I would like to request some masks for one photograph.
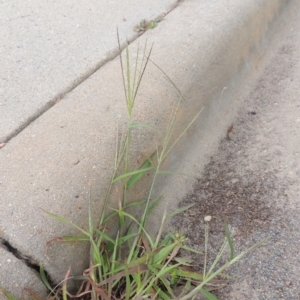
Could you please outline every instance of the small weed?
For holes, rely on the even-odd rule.
[[[164,235],[164,226],[167,220],[191,207],[187,206],[171,213],[163,215],[157,236],[152,237],[147,230],[147,219],[153,208],[161,201],[161,196],[152,201],[154,184],[158,177],[166,172],[161,170],[161,166],[168,154],[182,136],[200,115],[200,111],[176,140],[172,142],[172,136],[180,103],[183,98],[179,91],[180,100],[175,103],[161,148],[153,156],[146,159],[138,169],[131,169],[130,162],[130,155],[131,133],[134,128],[143,127],[154,128],[147,124],[136,123],[133,118],[133,112],[140,84],[150,59],[152,46],[148,52],[145,45],[142,55],[142,62],[138,65],[139,49],[135,63],[135,69],[131,72],[131,65],[128,46],[126,50],[126,58],[125,65],[120,54],[120,60],[128,117],[128,125],[115,154],[114,173],[104,203],[99,222],[95,226],[91,216],[93,208],[91,199],[89,206],[89,229],[84,229],[62,217],[49,212],[47,214],[61,222],[66,223],[74,227],[81,233],[80,237],[71,236],[57,237],[47,243],[47,249],[53,241],[68,242],[90,242],[90,265],[81,276],[73,276],[71,280],[78,281],[80,287],[75,295],[71,295],[67,288],[67,283],[70,276],[70,269],[66,273],[65,278],[59,288],[50,287],[41,265],[41,277],[51,294],[48,299],[61,299],[65,300],[71,298],[101,300],[117,299],[122,300],[137,299],[179,299],[183,300],[192,299],[200,292],[208,299],[213,300],[217,298],[210,292],[226,285],[228,280],[220,278],[225,270],[249,252],[261,245],[266,241],[260,242],[241,254],[235,256],[233,245],[227,224],[225,224],[225,240],[211,267],[207,266],[209,216],[205,218],[205,241],[204,268],[202,273],[193,271],[191,259],[183,254],[191,252],[201,254],[185,244],[186,238],[178,233],[171,233]],[[147,198],[134,202],[128,201],[128,191],[138,184],[143,176],[150,171],[154,174]],[[118,203],[118,208],[109,208],[112,187],[116,184],[122,185],[123,196]],[[227,263],[215,270],[226,249],[230,249]],[[115,235],[109,234],[110,222],[118,218],[118,227]],[[138,219],[130,212],[132,208],[142,208],[142,215]],[[3,294],[10,300],[15,299],[6,289],[0,288]],[[27,288],[26,291],[33,299],[40,300],[40,297]],[[144,24],[148,28],[155,25],[148,22]]]
[[[148,21],[145,19],[143,20],[138,24],[134,27],[134,31],[138,32],[140,35],[149,29],[154,29],[158,24],[160,22],[163,20],[164,15],[162,15],[152,20]]]

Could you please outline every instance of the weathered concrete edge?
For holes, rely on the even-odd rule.
[[[171,160],[170,165],[175,165],[174,172],[180,170],[180,174],[186,174],[189,176],[174,176],[171,178],[166,178],[160,192],[166,200],[164,206],[154,211],[154,214],[160,215],[174,210],[174,203],[176,205],[186,197],[193,190],[195,181],[203,175],[204,168],[210,161],[212,156],[218,154],[218,147],[220,140],[226,138],[228,129],[233,125],[238,110],[243,104],[243,96],[248,89],[248,86],[253,86],[260,75],[259,72],[264,69],[268,63],[265,58],[266,52],[271,51],[269,47],[269,42],[273,40],[276,35],[275,29],[286,18],[285,12],[291,1],[260,1],[262,14],[257,21],[257,29],[253,28],[256,33],[259,32],[256,42],[245,44],[245,52],[241,51],[244,55],[240,62],[232,65],[237,71],[231,71],[228,80],[224,80],[220,87],[222,87],[219,92],[212,94],[208,101],[204,102],[205,109],[208,109],[209,115],[200,115],[199,119],[183,138],[179,145],[174,151],[174,156]],[[166,230],[174,230],[174,227],[169,222]],[[153,228],[156,222],[152,218],[149,228]],[[252,10],[251,12],[254,21],[257,16]],[[185,148],[187,143],[191,145],[190,149]],[[264,12],[271,8],[270,14]],[[265,15],[266,18],[261,17]],[[251,40],[251,33],[249,37]]]
[[[149,221],[149,229],[155,234],[158,225],[156,221],[161,219],[162,214],[174,210],[179,202],[191,189],[194,181],[191,177],[197,178],[201,175],[212,154],[217,150],[219,140],[225,136],[238,109],[242,104],[236,96],[240,93],[248,79],[257,72],[258,66],[265,51],[268,51],[268,40],[273,36],[272,28],[282,14],[290,0],[270,1],[266,0],[255,4],[241,4],[240,14],[231,19],[234,24],[229,33],[225,34],[225,41],[222,37],[224,26],[212,35],[217,42],[206,45],[209,51],[198,51],[207,54],[198,56],[200,60],[206,61],[202,64],[201,72],[193,76],[189,76],[189,86],[183,79],[183,84],[179,81],[186,75],[181,71],[172,77],[187,100],[184,104],[184,112],[179,113],[180,123],[177,128],[176,137],[184,130],[191,120],[200,109],[205,109],[195,123],[181,139],[177,146],[170,154],[164,167],[174,173],[185,174],[189,176],[167,176],[159,180],[156,187],[158,195],[163,195],[165,202],[153,212],[154,216]],[[197,61],[197,53],[193,53],[191,60],[186,63],[185,70],[193,68],[193,62]],[[173,49],[177,49],[178,44],[168,48],[164,43],[165,54],[172,57]],[[155,60],[161,66],[165,61],[160,57]],[[233,27],[238,25],[241,20],[246,22],[239,27]],[[207,39],[199,34],[199,39]],[[210,44],[217,45],[216,49]],[[167,74],[175,73],[166,71]],[[180,69],[180,64],[176,69]]]
[[[278,9],[273,11],[273,15],[270,19],[270,16],[267,17],[269,18],[265,20],[265,24],[266,26],[265,31],[262,30],[261,34],[259,35],[258,39],[255,39],[255,43],[251,44],[253,45],[248,45],[249,47],[250,48],[256,44],[263,36],[264,33],[265,33],[269,23],[276,14],[276,10],[277,12],[279,9],[279,5],[278,8]],[[165,53],[161,53],[161,50],[160,53],[156,54],[155,55],[155,61],[163,60],[163,59],[166,55]],[[225,76],[223,82],[219,82],[220,85],[218,86],[227,86],[228,80],[230,80],[228,76]],[[270,4],[270,1],[265,1],[266,5],[270,5],[275,4],[274,3],[274,1]],[[277,1],[277,3],[278,5],[284,3],[286,1]],[[240,66],[240,62],[235,66],[234,65],[233,69],[238,69],[237,66]],[[153,31],[153,32],[149,34],[150,36],[152,35],[156,35],[158,34]],[[213,99],[215,95],[214,96],[210,95],[210,99]],[[164,51],[167,53],[168,53],[167,49],[165,47]],[[185,91],[188,96],[186,97],[189,98],[189,93],[186,91]],[[191,106],[193,104],[195,104],[195,102],[191,102]],[[167,30],[167,28],[163,28],[165,29],[159,29],[162,30]],[[160,60],[159,58],[160,54],[162,58]],[[236,75],[236,72],[231,73],[235,75]],[[186,119],[190,119],[190,114],[188,114],[189,118]],[[160,43],[156,41],[156,45]],[[201,87],[201,91],[203,91],[203,87]],[[201,99],[202,101],[202,105],[203,103],[203,99]],[[224,56],[223,59],[224,60],[225,60]],[[167,26],[168,25],[164,26],[167,27]],[[160,90],[160,88],[157,89]],[[72,97],[72,95],[69,96]],[[157,62],[160,63],[162,62]],[[209,85],[208,88],[209,90]],[[158,105],[160,104],[159,102]]]

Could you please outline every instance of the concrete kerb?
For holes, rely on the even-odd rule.
[[[52,244],[46,257],[45,250],[46,242],[57,236],[77,234],[73,229],[49,218],[39,208],[61,215],[85,228],[87,224],[89,191],[92,185],[92,198],[95,199],[94,217],[97,218],[111,176],[115,150],[116,124],[126,124],[126,110],[119,61],[115,59],[104,66],[7,144],[1,151],[0,163],[3,168],[1,175],[1,193],[5,198],[5,205],[1,203],[0,218],[0,232],[2,237],[31,261],[43,263],[48,273],[55,282],[59,282],[64,276],[67,269],[72,266],[72,274],[80,274],[88,264],[89,245]],[[147,39],[149,44],[155,42],[152,58],[172,79],[187,99],[179,115],[178,133],[184,127],[201,107],[205,106],[205,113],[176,150],[171,155],[166,164],[166,168],[171,167],[176,171],[187,152],[187,142],[199,138],[199,131],[204,137],[209,131],[211,126],[226,126],[227,119],[215,121],[217,117],[231,106],[230,93],[237,88],[239,76],[251,68],[247,65],[249,56],[260,44],[267,31],[269,26],[284,4],[288,2],[284,0],[250,2],[236,0],[230,3],[184,2],[176,9],[154,30],[148,32],[130,46],[133,57],[138,43],[143,46]],[[136,107],[135,120],[156,126],[163,133],[174,101],[179,98],[174,89],[157,68],[149,64]],[[158,137],[138,130],[133,137],[135,141],[133,155],[135,159],[141,152],[145,157],[155,151]],[[0,279],[8,289],[6,282],[18,282],[20,290],[27,286],[28,282],[24,280],[27,270],[20,275],[15,272],[3,274],[1,270]],[[179,198],[185,192],[178,183],[171,191]],[[227,98],[220,104],[219,97],[222,90],[226,86]],[[9,268],[7,261],[1,257],[2,269]],[[176,204],[167,200],[166,205],[170,208],[175,208]],[[166,181],[162,181],[157,190],[163,190]],[[154,216],[150,224],[157,226]],[[3,281],[4,276],[10,279]],[[210,139],[218,139],[211,135]]]

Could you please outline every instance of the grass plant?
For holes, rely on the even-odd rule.
[[[225,270],[249,252],[260,246],[265,240],[235,257],[232,239],[227,225],[225,225],[225,240],[215,260],[211,266],[207,267],[208,235],[209,218],[205,218],[205,254],[204,268],[202,273],[194,271],[191,267],[193,263],[190,258],[181,254],[188,252],[200,253],[185,244],[186,238],[178,232],[164,234],[164,228],[166,221],[177,214],[190,208],[190,206],[185,207],[171,213],[163,215],[157,235],[152,237],[147,230],[147,219],[153,208],[161,201],[163,197],[158,197],[153,200],[155,182],[160,175],[166,173],[160,169],[163,162],[180,138],[199,116],[202,110],[194,117],[178,138],[174,139],[173,133],[176,122],[176,116],[183,97],[178,89],[179,99],[174,105],[166,131],[162,145],[156,152],[154,156],[147,158],[138,169],[132,169],[130,165],[131,133],[137,127],[146,127],[155,130],[151,125],[134,122],[133,113],[139,88],[149,62],[152,48],[148,52],[146,44],[141,53],[143,61],[139,62],[140,52],[138,47],[133,73],[131,69],[131,63],[128,45],[125,49],[125,63],[120,54],[120,60],[128,117],[128,123],[126,131],[117,147],[114,165],[114,173],[103,206],[99,222],[95,223],[92,217],[92,203],[90,199],[89,227],[85,230],[64,218],[50,212],[45,212],[50,216],[61,222],[71,225],[80,232],[81,236],[66,236],[54,239],[48,243],[47,247],[55,240],[66,242],[90,242],[90,267],[84,271],[83,275],[72,276],[72,280],[78,281],[80,286],[75,295],[70,293],[67,288],[67,283],[70,278],[70,269],[66,274],[65,279],[58,288],[51,287],[41,265],[41,277],[50,292],[48,299],[66,300],[71,298],[99,300],[160,299],[166,300],[173,299],[194,299],[197,294],[201,293],[209,300],[217,299],[211,292],[214,288],[218,288],[228,282],[220,278]],[[141,178],[150,170],[153,174],[147,199],[131,202],[128,194],[129,190],[139,183]],[[115,184],[122,186],[122,199],[118,201],[118,208],[110,208],[111,192]],[[117,218],[118,222],[118,227],[114,236],[109,233],[109,223]],[[227,263],[216,269],[227,248],[230,254]],[[139,218],[130,213],[132,208],[142,208],[142,213]],[[30,289],[26,289],[26,293],[33,299],[42,299]],[[16,299],[4,288],[0,288],[3,294],[10,300]],[[179,294],[174,292],[177,286],[182,286]]]

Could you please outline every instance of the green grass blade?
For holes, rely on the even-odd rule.
[[[141,177],[143,177],[147,170],[149,170],[150,167],[152,167],[152,164],[150,160],[147,160],[140,168],[139,171],[142,171],[134,175],[127,181],[126,185],[126,189],[130,189]]]
[[[164,213],[162,217],[161,223],[158,233],[157,233],[155,242],[154,247],[157,248],[161,239],[162,234],[166,218],[166,213]],[[164,245],[163,245],[164,247],[166,246]]]
[[[263,240],[254,245],[235,257],[234,259],[228,262],[221,267],[212,274],[211,275],[206,277],[201,284],[194,289],[189,293],[183,297],[182,296],[181,300],[188,300],[202,289],[204,285],[208,283],[218,275],[220,274],[226,269],[238,261],[250,252],[261,246],[267,242],[270,238],[267,238]]]
[[[125,265],[125,272],[126,276],[125,274],[126,286],[126,292],[125,299],[128,300],[130,299],[131,289],[131,282],[129,274],[129,271],[127,267]]]
[[[171,218],[178,214],[179,214],[189,209],[195,205],[196,204],[190,204],[192,205],[188,205],[179,209],[174,211],[166,216],[168,217],[166,218]]]
[[[137,93],[143,77],[149,61],[153,48],[153,44],[152,44],[149,51],[147,56],[146,57],[146,61],[143,67],[142,66],[141,64],[141,70],[138,80],[137,86],[136,86],[133,98],[135,99],[137,95]],[[144,58],[145,56],[146,50],[146,46],[145,44],[144,53]]]
[[[123,174],[119,176],[114,179],[113,179],[112,183],[116,183],[116,182],[126,178],[129,177],[133,176],[140,173],[146,173],[144,172],[148,171],[152,169],[152,167],[150,167],[146,169],[141,169],[133,171]]]
[[[53,218],[63,223],[64,223],[68,224],[82,232],[83,234],[90,237],[90,236],[89,232],[86,231],[81,228],[72,222],[68,220],[53,213],[51,213],[45,210],[43,210],[44,212]]]
[[[136,286],[136,288],[135,289],[137,293],[139,292],[142,286],[142,282],[143,274],[145,274],[145,272],[141,272],[140,268],[138,268],[138,272],[136,274],[132,274],[133,280],[134,278],[134,282]]]
[[[94,227],[92,217],[92,211],[93,209],[92,204],[92,200],[91,198],[92,192],[90,187],[90,191],[89,196],[90,194],[89,201],[89,213],[88,217],[89,225],[89,231],[90,237],[93,237],[94,233]]]
[[[150,281],[149,286],[152,286],[156,280],[162,277],[168,275],[166,274],[171,274],[173,270],[177,268],[180,264],[168,265],[169,264],[161,266],[160,265],[160,269],[158,272],[153,266],[148,265],[149,268],[156,276],[152,278],[151,283]]]
[[[185,133],[192,125],[202,112],[204,109],[203,107],[191,121],[185,129],[173,143],[169,148],[164,154],[164,159],[167,156],[172,149],[182,137]]]
[[[135,91],[136,87],[136,79],[139,78],[140,71],[139,74],[136,73],[138,73],[138,69],[139,61],[138,63],[139,58],[139,54],[140,48],[139,42],[138,41],[136,56],[135,65],[134,63],[135,68],[134,69],[134,73],[132,86],[133,91]],[[142,67],[142,63],[143,64],[142,62],[140,67]],[[145,46],[146,48],[146,45]]]
[[[68,300],[67,295],[67,281],[69,277],[71,270],[71,268],[69,268],[65,276],[62,288],[62,292],[63,300]]]
[[[183,95],[176,85],[166,73],[166,72],[163,71],[162,68],[161,68],[149,58],[148,59],[153,65],[159,69],[168,80],[171,84],[177,91],[180,96],[180,99],[183,99],[185,102],[185,99]]]
[[[225,221],[224,223],[225,233],[227,240],[230,250],[230,259],[231,261],[234,257],[234,248],[233,243],[231,237],[231,236],[227,222]]]
[[[174,299],[175,297],[172,289],[170,283],[170,281],[166,279],[166,278],[162,276],[160,279],[164,288],[168,291],[169,295],[169,299],[168,297],[169,300],[171,295],[172,298],[170,299]]]
[[[133,102],[132,104],[133,99],[132,95],[131,84],[130,64],[129,53],[129,48],[127,43],[126,50],[126,67],[127,77],[126,75],[127,82],[127,86],[126,84],[127,90],[127,105],[128,113],[129,117],[131,117],[132,111],[133,106],[132,108]]]
[[[143,232],[145,234],[148,240],[148,241],[152,241],[151,236],[149,234],[141,224],[138,220],[131,215],[123,211],[122,212],[123,214],[134,222],[138,225],[142,233]],[[111,208],[114,210],[118,212],[119,212],[119,210]],[[153,248],[153,244],[151,244],[152,249]]]
[[[139,234],[135,233],[131,233],[129,234],[128,234],[119,238],[118,242],[118,246],[120,246],[125,242],[130,239],[137,236]]]
[[[136,201],[129,204],[125,206],[124,207],[123,209],[125,210],[131,207],[140,206],[145,204],[146,202],[146,200],[139,200],[141,201]]]
[[[148,200],[139,200],[141,201],[136,201],[124,206],[123,209],[124,210],[126,210],[131,207],[140,206],[144,205],[147,201]],[[115,216],[119,213],[115,211],[109,214],[103,219],[102,224],[104,224],[108,222],[111,218],[115,217]]]
[[[206,275],[207,277],[210,276],[210,275],[213,271],[215,267],[221,258],[224,252],[227,247],[227,243],[226,238],[225,240],[221,246],[219,251],[214,260],[209,270]]]
[[[139,239],[139,235],[137,235],[132,244],[129,248],[130,249],[126,262],[128,265],[133,259],[134,261],[137,257],[138,256],[135,254],[139,252],[136,252],[137,248],[137,244]]]
[[[111,259],[111,265],[110,269],[113,273],[114,272],[116,263],[117,259],[118,261],[117,256],[118,246],[117,246],[119,242],[119,231],[117,234],[116,240],[115,238],[114,245],[115,245],[113,251],[112,255],[110,261]]]
[[[102,256],[97,245],[94,241],[91,241],[91,245],[92,255],[91,259],[93,259],[93,265],[99,265],[97,264],[103,265]]]
[[[186,266],[191,266],[193,262],[193,260],[191,258],[187,257],[174,257],[174,260],[179,263]]]
[[[49,291],[53,292],[53,290],[48,280],[47,279],[44,269],[43,265],[40,262],[40,271],[39,269],[40,276],[42,281]]]
[[[125,93],[125,98],[127,102],[127,98],[126,85],[124,71],[123,62],[121,52],[122,52],[121,47],[119,33],[117,28],[117,37],[119,49],[120,55],[119,54],[120,61],[121,71],[123,84],[123,88]]]
[[[200,290],[203,295],[209,300],[218,300],[215,296],[205,289],[203,288]]]
[[[127,264],[128,269],[129,268],[137,266],[144,264],[147,264],[151,258],[155,257],[155,256],[160,250],[161,249],[157,249],[140,257],[135,260],[134,260]],[[118,270],[118,271],[124,269],[124,267],[120,267]]]
[[[177,270],[176,271],[176,275],[180,277],[183,277],[191,279],[198,281],[202,281],[204,277],[203,278],[203,274],[191,271],[186,271],[179,269]]]
[[[203,252],[201,252],[197,250],[192,248],[185,245],[182,245],[181,248],[190,252],[194,252],[192,253],[203,255]]]
[[[87,237],[75,236],[62,236],[64,237],[60,237],[59,240],[56,241],[60,242],[86,242],[91,240]]]
[[[105,239],[105,240],[110,242],[114,244],[115,240],[108,235],[104,232],[100,230],[95,228],[95,232],[96,232]]]
[[[162,248],[153,259],[153,263],[156,264],[163,263],[164,260],[171,254],[173,250],[178,244],[179,243],[175,242],[167,246],[163,247]]]
[[[152,285],[154,286],[152,286],[156,292],[155,299],[170,300],[170,295],[168,295],[161,290],[161,288],[154,284]],[[160,297],[157,297],[158,296]]]
[[[5,296],[8,300],[19,300],[16,298],[10,293],[5,289],[4,288],[0,286],[0,290]]]

